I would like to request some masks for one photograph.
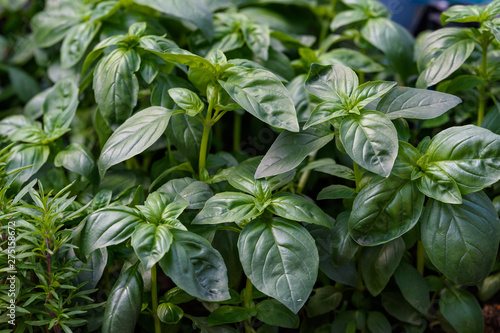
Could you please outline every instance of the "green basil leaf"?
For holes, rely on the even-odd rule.
[[[359,246],[351,237],[348,231],[348,222],[350,217],[351,211],[344,211],[337,216],[337,218],[333,224],[331,241],[329,253],[330,259],[332,263],[335,268],[340,268],[348,264],[358,250]]]
[[[219,82],[234,101],[247,111],[262,121],[274,127],[285,129],[292,132],[299,132],[299,127],[296,112],[292,98],[287,90],[276,76],[267,70],[255,69],[242,69],[231,75],[226,81],[219,80]]]
[[[123,35],[114,35],[116,36],[111,36],[103,40],[97,44],[94,48],[87,56],[84,61],[82,68],[82,74],[86,73],[87,71],[95,60],[99,57],[108,46],[110,46],[118,44],[121,40],[125,38],[125,36]]]
[[[478,296],[480,300],[484,302],[485,301],[490,300],[500,289],[500,272],[497,272],[499,273],[489,275],[478,287]]]
[[[432,198],[445,203],[458,204],[462,203],[462,198],[460,190],[455,181],[438,165],[432,164],[428,164],[423,171],[421,177],[416,182],[418,189],[424,194]]]
[[[274,142],[260,163],[255,174],[256,179],[281,174],[294,169],[311,153],[323,147],[335,137],[333,133],[329,128],[330,124],[311,127],[298,133],[283,131]]]
[[[459,68],[468,58],[474,49],[474,42],[469,36],[466,30],[459,28],[443,28],[429,34],[421,44],[417,53],[417,64],[420,72],[421,72],[416,84],[417,88],[425,88],[435,84],[446,78]]]
[[[392,170],[392,174],[398,177],[405,179],[411,179],[412,172],[418,167],[417,162],[421,157],[421,155],[419,151],[409,143],[403,141],[399,141],[398,151],[398,155],[396,159]]]
[[[165,39],[158,37],[153,39],[152,36],[146,36],[142,38],[141,37],[140,46],[146,50],[158,56],[165,61],[185,65],[195,69],[199,69],[208,74],[215,75],[216,71],[215,67],[206,59],[187,51],[176,47],[172,47],[171,42]]]
[[[219,193],[207,200],[205,206],[192,222],[194,224],[214,224],[244,220],[254,218],[262,213],[257,209],[256,204],[257,204],[255,198],[247,194],[236,192],[222,192],[224,193]]]
[[[445,92],[449,94],[455,94],[458,92],[471,89],[478,87],[483,84],[483,80],[479,77],[472,75],[460,75],[455,77],[451,80],[446,88]],[[423,90],[431,92],[433,91],[427,90]]]
[[[335,118],[348,116],[349,114],[342,104],[338,102],[331,102],[327,101],[317,105],[311,113],[309,118],[304,126],[304,130],[308,128],[330,120]]]
[[[402,77],[405,82],[407,78],[415,72],[413,61],[413,51],[414,39],[407,29],[387,18],[382,17],[378,18],[370,18],[366,23],[361,30],[361,35],[375,47],[382,51],[390,60],[394,68]]]
[[[154,224],[165,223],[167,220],[176,219],[189,204],[189,203],[175,193],[166,193],[157,191],[148,195],[144,205],[137,205],[136,207],[142,212],[149,222]],[[186,230],[184,226],[180,229]]]
[[[367,326],[371,333],[380,333],[391,332],[392,328],[390,323],[388,319],[382,313],[375,311],[374,312],[370,312],[368,313],[367,322]]]
[[[131,267],[122,275],[119,278],[113,287],[106,303],[106,308],[104,312],[102,327],[102,332],[109,333],[118,332],[132,332],[140,315],[142,303],[143,283],[142,277],[138,269],[138,263]]]
[[[455,330],[459,333],[463,333],[484,332],[484,319],[481,307],[474,295],[469,292],[468,291],[456,288],[446,288],[440,296],[439,305],[439,309],[442,314]]]
[[[351,199],[356,197],[357,193],[355,189],[348,187],[344,185],[331,185],[324,188],[318,193],[317,200],[332,199]]]
[[[430,90],[410,88],[406,87],[396,87],[381,99],[377,106],[377,110],[385,114],[390,119],[395,119],[399,117],[414,119],[430,119],[438,117],[462,102],[460,98],[452,95]]]
[[[15,178],[15,183],[20,184],[25,182],[39,170],[48,159],[50,151],[49,147],[45,145],[31,144],[18,144],[12,150],[12,156],[5,166],[5,170],[8,174],[11,173],[10,177]],[[16,172],[13,171],[20,168],[23,168],[23,170]]]
[[[68,146],[57,154],[54,160],[54,165],[57,167],[63,167],[84,177],[90,181],[93,186],[97,187],[99,183],[99,176],[94,157],[89,149],[81,144],[77,143],[73,143]]]
[[[204,1],[192,0],[134,0],[135,3],[150,7],[160,12],[177,18],[186,20],[190,22],[200,29],[200,30],[208,39],[212,39],[214,34],[213,19],[212,13],[210,9]]]
[[[315,289],[315,293],[310,298],[306,308],[308,317],[312,318],[332,311],[340,305],[342,298],[342,293],[339,289],[332,286],[326,286]]]
[[[169,303],[162,303],[158,305],[157,312],[158,317],[163,323],[172,324],[176,324],[182,319],[184,315],[184,311],[179,307],[176,305],[172,303],[168,302]]]
[[[131,244],[135,252],[146,270],[150,270],[153,265],[155,264],[169,251],[173,238],[172,234],[167,226],[163,225],[157,225],[150,223],[142,223],[137,225],[131,236]]]
[[[169,121],[172,114],[171,110],[161,107],[150,107],[137,113],[120,126],[111,136],[106,142],[101,152],[98,163],[99,172],[102,178],[108,168],[112,166],[128,159],[142,152],[152,145],[162,136],[166,129]]]
[[[165,107],[170,109],[174,109],[175,103],[168,93],[171,88],[184,88],[192,90],[194,89],[191,84],[187,81],[181,78],[174,75],[169,74],[159,73],[159,74],[154,81],[153,84],[151,96],[151,103],[152,105]]]
[[[353,170],[351,168],[338,164],[332,159],[328,158],[323,158],[325,159],[320,159],[312,162],[302,169],[301,172],[306,172],[304,171],[311,170],[321,172],[337,177],[345,179],[354,181],[355,179]]]
[[[245,42],[252,51],[256,55],[263,60],[268,60],[270,41],[270,35],[269,26],[255,23],[246,22],[246,23],[242,25],[242,31]]]
[[[395,177],[373,180],[370,184],[362,189],[354,201],[351,215],[349,221],[349,232],[356,242],[362,245],[371,246],[382,244],[401,236],[413,228],[418,221],[422,212],[425,196],[420,192],[415,184],[408,180]]]
[[[412,306],[423,314],[427,314],[431,305],[429,293],[429,288],[425,279],[413,266],[402,261],[394,273],[395,280],[404,297]]]
[[[238,246],[241,262],[245,273],[257,289],[265,294],[278,300],[293,312],[297,313],[307,300],[316,281],[319,259],[314,240],[308,232],[299,224],[275,218],[267,222],[257,219],[246,225],[240,235]]]
[[[500,43],[500,33],[499,20],[495,18],[494,22],[490,21],[485,22],[485,27],[487,27],[493,34],[498,42]],[[500,13],[500,10],[499,11]]]
[[[183,198],[191,204],[186,209],[202,209],[208,199],[213,196],[213,192],[207,184],[203,182],[195,180],[191,178],[186,177],[171,180],[157,189],[158,192],[173,193],[177,194]]]
[[[251,315],[249,310],[243,307],[223,305],[216,309],[207,317],[207,321],[208,325],[212,326],[216,326],[225,324],[241,322],[251,318]]]
[[[274,214],[293,221],[310,223],[325,226],[329,228],[331,227],[328,217],[316,204],[298,195],[285,192],[280,192],[273,195],[270,203],[267,209]]]
[[[454,5],[449,8],[441,14],[441,22],[443,26],[447,23],[452,22],[468,23],[466,22],[482,22],[483,13],[486,8],[485,6],[483,7],[471,5]]]
[[[369,103],[374,100],[383,96],[396,85],[396,82],[374,81],[370,81],[372,82],[367,82],[359,86],[352,92],[351,99],[354,105],[360,109],[364,107]]]
[[[404,242],[401,238],[397,238],[382,245],[371,247],[365,247],[362,252],[361,259],[361,272],[367,288],[372,296],[377,296],[385,287],[398,266],[405,251],[405,246]]]
[[[384,308],[390,315],[399,320],[403,322],[411,324],[417,326],[422,325],[422,323],[426,323],[424,315],[423,316],[405,300],[401,293],[395,292],[384,292],[381,296],[381,301]]]
[[[46,132],[51,132],[57,129],[64,129],[69,127],[74,116],[79,103],[78,98],[79,92],[77,84],[73,78],[65,78],[56,84],[47,95],[43,104],[43,117],[44,127]]]
[[[115,0],[110,0],[108,1],[103,1],[98,3],[95,7],[90,18],[91,22],[105,19],[109,17],[118,10],[119,6],[120,6],[120,2]]]
[[[341,102],[343,95],[351,96],[351,94],[359,84],[358,78],[355,72],[351,69],[342,65],[326,65],[312,64],[310,70],[305,86],[308,92],[326,101],[337,102]]]
[[[258,156],[247,160],[236,166],[230,174],[228,180],[231,186],[239,190],[255,196],[259,199],[263,199],[271,195],[271,189],[270,185],[268,181],[264,179],[260,179],[256,180],[254,177],[255,174],[260,161],[261,161],[262,157]]]
[[[351,158],[362,167],[379,175],[387,177],[390,173],[397,155],[398,147],[398,141],[397,132],[392,122],[384,115],[376,111],[365,111],[358,115],[351,115],[342,121],[340,129],[340,137],[346,151]]]
[[[369,18],[369,17],[366,12],[359,10],[355,9],[353,10],[348,10],[342,11],[342,15],[335,15],[335,16],[330,25],[330,30],[335,31],[339,28],[353,23],[363,21]]]
[[[31,26],[33,30],[34,38],[37,45],[42,48],[50,47],[63,39],[69,29],[79,22],[81,18],[81,13],[79,12],[82,8],[81,3],[75,3],[72,1],[62,1],[56,8],[52,8],[39,12],[35,15],[33,17],[31,21]]]
[[[134,73],[140,69],[140,58],[136,51],[132,49],[117,48],[100,61],[94,73],[93,86],[96,101],[103,117],[110,126],[116,126],[121,124],[131,116],[133,108],[137,105],[137,97],[139,89],[137,77]]]
[[[80,290],[88,290],[95,289],[102,276],[107,264],[108,257],[108,253],[106,249],[99,249],[101,250],[94,251],[88,259],[86,264],[79,262],[74,266],[81,267],[87,269],[81,271],[72,281],[77,285],[85,282],[86,284],[82,286]],[[77,266],[80,264],[81,266]]]
[[[78,63],[85,53],[90,44],[98,32],[101,26],[101,22],[92,22],[88,21],[74,26],[67,32],[61,47],[61,66],[64,68],[69,68]]]
[[[301,74],[296,77],[287,84],[287,89],[290,93],[294,102],[294,105],[297,112],[298,122],[305,122],[309,117],[313,106],[310,99],[310,96],[306,89],[304,84],[307,78],[306,74]]]
[[[47,138],[47,133],[38,126],[25,126],[27,127],[22,127],[18,129],[13,133],[9,136],[9,140],[16,142],[20,142],[40,144],[44,143]]]
[[[325,65],[330,64],[338,64],[346,66],[358,71],[361,71],[369,73],[376,72],[380,72],[384,70],[384,67],[376,62],[368,56],[356,50],[344,48],[338,48],[318,56],[318,60],[320,63]],[[343,11],[341,15],[336,15],[334,20],[338,17],[343,17],[348,11]]]
[[[112,245],[118,244],[129,238],[138,224],[145,221],[143,216],[133,209],[125,206],[119,206],[115,207],[109,207],[101,209],[91,214],[87,219],[84,227],[82,231],[80,249],[82,255],[86,256],[93,252],[94,250]]]
[[[186,112],[186,114],[192,117],[203,111],[204,107],[204,104],[198,96],[198,95],[190,90],[183,88],[173,88],[168,90],[168,93],[177,105]]]
[[[495,208],[487,196],[482,192],[464,195],[462,205],[452,205],[433,200],[428,202],[424,211],[421,228],[423,245],[432,263],[447,277],[460,284],[473,285],[478,283],[487,276],[495,259],[500,238],[500,224]]]
[[[299,316],[292,312],[285,306],[279,302],[275,300],[271,299],[267,299],[262,301],[257,304],[255,309],[257,313],[255,317],[259,320],[269,325],[293,329],[295,329],[299,327],[300,320]]]
[[[19,68],[11,66],[7,66],[7,71],[9,79],[12,85],[13,90],[22,102],[26,103],[37,94],[40,92],[40,87],[38,82],[29,74],[25,71]]]
[[[432,165],[436,165],[443,169],[449,176],[455,180],[462,194],[475,192],[495,183],[500,179],[500,137],[488,130],[472,125],[467,125],[448,128],[435,136],[432,140],[427,150],[429,157],[428,166]]]
[[[146,56],[142,56],[141,59],[140,73],[142,77],[146,83],[150,84],[154,81],[157,76],[159,72],[158,64],[155,58]]]
[[[219,252],[214,249],[206,239],[193,233],[179,230],[171,229],[173,236],[173,240],[169,252],[161,259],[159,263],[165,274],[171,278],[176,285],[191,295],[205,301],[214,302],[226,300],[230,298],[228,287],[227,270],[222,257]]]

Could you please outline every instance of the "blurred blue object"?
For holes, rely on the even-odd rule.
[[[444,11],[450,6],[456,4],[486,4],[491,1],[478,0],[460,1],[444,1],[422,0],[380,0],[393,14],[392,19],[406,28],[411,32],[414,32],[423,16],[427,5],[431,3],[442,9]]]

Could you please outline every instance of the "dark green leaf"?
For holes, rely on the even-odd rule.
[[[396,159],[392,170],[392,174],[398,177],[405,179],[411,179],[412,172],[418,167],[417,162],[421,156],[420,152],[414,147],[410,144],[399,140],[398,155]]]
[[[306,308],[308,317],[312,318],[329,312],[333,310],[339,306],[342,299],[342,292],[338,289],[332,286],[325,286],[314,290],[316,291],[313,296],[311,296]]]
[[[58,82],[47,95],[43,104],[43,117],[44,127],[46,132],[51,132],[58,129],[64,129],[69,127],[74,116],[79,103],[78,98],[79,92],[77,84],[73,78],[69,77]]]
[[[478,283],[487,276],[495,259],[500,238],[500,224],[495,208],[487,196],[481,192],[463,195],[463,203],[459,205],[452,205],[433,200],[428,202],[424,211],[421,228],[423,245],[431,261],[444,275],[460,284],[474,285]]]
[[[9,66],[7,69],[9,79],[15,92],[20,99],[24,102],[28,101],[38,93],[40,89],[38,82],[30,75],[23,70],[16,67]]]
[[[258,303],[256,307],[257,314],[255,317],[259,320],[269,325],[287,328],[294,329],[298,328],[300,321],[299,316],[294,313],[278,301],[271,299],[267,299],[269,300],[264,300]]]
[[[416,180],[416,184],[420,192],[432,198],[445,203],[458,204],[462,203],[462,198],[460,190],[456,183],[439,165],[433,164],[428,164],[422,172],[422,176]]]
[[[391,332],[392,330],[391,325],[388,319],[382,313],[378,312],[370,312],[368,313],[367,322],[367,326],[371,333],[384,333]]]
[[[418,326],[425,322],[425,318],[414,308],[406,301],[400,293],[392,292],[383,292],[381,298],[382,304],[384,308],[390,315],[403,322]]]
[[[54,160],[54,164],[57,168],[61,166],[86,178],[95,186],[97,186],[99,182],[99,176],[94,157],[88,148],[78,143],[73,143],[68,146],[57,154]]]
[[[206,183],[186,177],[184,178],[174,179],[161,186],[158,190],[158,192],[174,193],[179,195],[191,204],[186,209],[201,209],[209,198],[213,196],[213,193],[210,188]]]
[[[220,253],[213,249],[209,242],[202,237],[190,232],[171,229],[174,239],[171,245],[170,250],[159,263],[165,274],[171,278],[175,284],[191,295],[205,301],[215,302],[226,300],[230,298],[228,287],[227,270]]]
[[[157,312],[158,318],[163,322],[169,324],[175,324],[179,322],[182,318],[184,316],[184,312],[181,308],[174,304],[170,303],[162,303],[158,305]]]
[[[361,272],[367,288],[373,296],[377,296],[385,287],[398,266],[405,251],[405,246],[404,241],[400,238],[396,238],[390,242],[374,247],[365,247],[362,252],[361,259]]]
[[[370,57],[358,51],[352,49],[342,48],[338,48],[326,53],[320,55],[318,59],[321,64],[340,64],[351,68],[355,70],[369,73],[374,72],[380,72],[384,70],[384,67],[376,62]],[[349,11],[345,11],[340,15],[336,15],[336,17],[342,17]]]
[[[208,325],[213,326],[221,325],[225,324],[241,322],[250,319],[251,315],[248,309],[240,307],[234,306],[221,306],[215,310],[208,316],[207,321]]]
[[[390,173],[397,155],[398,147],[398,141],[397,132],[391,121],[384,115],[376,111],[365,111],[358,115],[351,115],[343,120],[340,129],[340,137],[346,151],[352,159],[362,167],[379,175],[387,177]]]
[[[446,288],[441,295],[439,302],[439,309],[445,318],[458,333],[467,333],[484,332],[484,320],[480,305],[475,297],[470,293],[468,291],[456,288]]]
[[[169,121],[172,114],[171,110],[161,107],[150,107],[137,113],[120,126],[111,136],[106,142],[101,152],[98,163],[99,172],[102,178],[108,168],[112,166],[128,159],[142,152],[152,145],[162,136],[166,129]]]
[[[332,199],[344,199],[355,198],[357,194],[357,192],[352,188],[348,187],[344,185],[331,185],[329,186],[324,188],[318,193],[317,200]]]
[[[265,294],[278,300],[295,313],[304,305],[308,298],[316,281],[319,259],[314,240],[303,227],[296,223],[275,218],[267,222],[258,219],[247,224],[240,235],[238,246],[240,257],[240,261],[246,274],[256,288]]]
[[[242,69],[231,75],[226,81],[218,80],[221,85],[234,100],[238,104],[247,111],[262,121],[274,127],[285,129],[292,132],[299,132],[299,127],[296,112],[292,98],[287,90],[276,76],[269,71],[258,69]]]
[[[431,304],[430,302],[429,289],[426,281],[414,267],[402,261],[394,274],[395,279],[404,297],[415,309],[419,310],[422,314],[426,314],[429,310]]]
[[[329,124],[315,127],[311,127],[298,133],[293,133],[285,131],[280,134],[262,160],[255,175],[256,179],[280,174],[292,170],[300,164],[308,155],[324,146],[334,138],[334,134],[329,128]]]
[[[111,333],[121,332],[126,333],[135,331],[135,326],[141,310],[143,286],[142,276],[138,270],[138,263],[128,269],[117,281],[113,287],[107,301],[102,328],[102,332]]]

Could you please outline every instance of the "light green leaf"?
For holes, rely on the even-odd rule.
[[[356,50],[344,48],[339,48],[319,55],[318,60],[321,64],[326,65],[340,64],[358,71],[361,71],[369,73],[376,72],[380,72],[384,70],[383,66],[376,62],[370,57]],[[343,11],[341,15],[336,15],[335,18],[340,17],[344,17],[348,11]]]
[[[226,300],[230,298],[228,287],[227,270],[222,257],[219,252],[214,249],[207,240],[202,237],[190,232],[171,229],[174,239],[171,245],[170,250],[159,263],[165,274],[171,278],[176,285],[191,295],[205,301],[214,302]]]
[[[138,318],[141,311],[142,302],[143,284],[142,277],[138,269],[138,263],[128,269],[116,282],[107,300],[103,318],[102,333],[113,333],[120,332],[124,333],[133,332]]]
[[[63,41],[61,48],[61,66],[64,68],[69,68],[77,64],[83,56],[92,41],[98,32],[101,26],[101,22],[92,22],[88,21],[74,26],[68,31]]]
[[[268,51],[270,44],[270,35],[269,26],[255,23],[246,22],[246,23],[242,25],[242,30],[245,42],[248,46],[254,53],[256,55],[263,60],[267,60],[269,52]]]
[[[468,58],[474,49],[474,42],[469,36],[466,30],[459,28],[443,28],[429,34],[422,42],[417,53],[417,63],[419,71],[421,72],[416,84],[417,88],[425,88],[435,84],[446,78],[459,68]]]
[[[137,225],[131,236],[131,244],[135,252],[146,270],[150,270],[153,265],[155,264],[169,251],[173,238],[172,234],[167,226],[163,225],[157,225],[150,223],[142,223]]]
[[[243,193],[235,192],[222,192],[224,193],[219,193],[207,200],[205,206],[192,222],[194,224],[214,224],[239,221],[254,218],[262,213],[256,207],[257,203],[254,197]]]
[[[310,70],[305,86],[308,92],[326,101],[337,102],[341,102],[345,95],[349,96],[359,84],[358,78],[355,72],[351,69],[342,65],[333,65],[327,66],[316,64],[312,64]]]
[[[78,99],[79,91],[78,87],[74,79],[69,77],[58,82],[47,95],[43,104],[43,119],[45,131],[49,133],[57,129],[64,129],[69,127],[74,116],[79,103]]]
[[[81,235],[80,244],[80,248],[82,255],[86,256],[94,251],[94,250],[112,245],[118,244],[129,238],[138,224],[145,221],[143,216],[133,209],[125,206],[113,206],[98,210],[90,215],[87,219]]]
[[[396,87],[381,99],[377,106],[377,110],[385,114],[390,119],[395,119],[399,117],[414,119],[431,119],[439,116],[462,102],[460,98],[453,95],[430,90],[404,87]]]
[[[247,111],[262,121],[274,127],[285,129],[292,132],[299,132],[299,127],[295,108],[291,95],[276,76],[267,70],[255,69],[242,69],[231,75],[226,81],[219,80],[219,82],[235,102]]]
[[[278,192],[272,196],[270,205],[266,208],[274,214],[293,221],[310,223],[325,226],[329,228],[331,227],[328,217],[316,204],[296,194],[284,192]]]
[[[354,161],[364,168],[379,175],[387,177],[390,173],[397,155],[398,147],[398,141],[397,132],[391,121],[384,115],[376,111],[365,111],[358,115],[352,115],[344,119],[341,124],[340,131],[340,137],[345,150]]]
[[[311,153],[323,147],[335,137],[333,133],[329,128],[329,124],[309,128],[298,133],[293,133],[285,131],[280,134],[262,160],[257,169],[255,177],[260,178],[281,174],[294,169]]]
[[[245,273],[255,287],[265,294],[278,300],[293,312],[297,313],[307,300],[316,281],[319,261],[318,254],[313,238],[300,224],[275,218],[267,222],[258,219],[247,224],[240,235],[238,246],[241,262]]]
[[[418,190],[416,185],[408,180],[395,177],[390,177],[376,180],[372,180],[370,184],[362,189],[354,201],[351,215],[349,221],[349,231],[354,240],[362,245],[371,246],[382,244],[401,236],[413,228],[418,221],[422,212],[425,196]]]
[[[304,126],[304,130],[308,128],[330,120],[335,118],[342,117],[349,115],[348,111],[344,108],[342,104],[338,102],[331,102],[327,101],[317,105],[311,113],[309,118]]]
[[[186,177],[171,180],[165,184],[158,188],[157,192],[174,193],[179,195],[191,204],[186,209],[201,209],[209,198],[213,196],[213,192],[207,184],[203,182],[195,180],[191,178]]]
[[[158,305],[157,312],[158,317],[163,323],[172,324],[176,324],[182,319],[184,315],[184,311],[179,307],[176,305],[172,303],[168,302],[169,303],[162,303]]]
[[[139,89],[137,77],[134,73],[140,69],[140,57],[134,49],[117,48],[102,59],[99,63],[94,73],[93,86],[96,101],[103,117],[110,127],[119,125],[129,118],[137,102],[137,97]]]
[[[341,15],[335,15],[335,16],[330,25],[330,30],[335,31],[339,28],[352,23],[363,21],[369,18],[368,14],[363,11],[358,9],[353,9],[355,10],[346,10],[342,11]]]
[[[203,111],[204,107],[204,104],[198,96],[197,94],[190,90],[183,88],[173,88],[168,90],[168,93],[177,105],[186,112],[186,114],[192,117]]]
[[[384,95],[396,85],[396,82],[375,81],[371,81],[363,84],[359,86],[353,91],[351,96],[351,100],[354,105],[360,109],[366,106],[367,104]]]
[[[421,228],[423,245],[433,265],[448,278],[460,284],[473,285],[478,283],[487,276],[496,257],[500,238],[500,222],[494,206],[486,195],[482,192],[464,195],[462,205],[452,205],[433,200],[428,202],[424,211]]]
[[[31,144],[18,144],[12,150],[12,157],[8,161],[5,167],[5,172],[10,173],[19,168],[24,168],[23,170],[14,173],[10,176],[15,178],[15,183],[21,184],[25,182],[39,170],[48,159],[50,151],[49,147],[45,145]]]
[[[427,150],[427,154],[429,158],[427,166],[436,165],[445,171],[449,176],[455,180],[462,194],[475,192],[495,183],[500,179],[500,136],[493,133],[489,130],[472,125],[458,126],[449,128],[436,135],[432,140]]]
[[[90,22],[101,20],[105,19],[112,15],[118,9],[120,5],[120,1],[112,0],[108,1],[104,1],[97,3],[97,4],[92,12],[92,14],[90,18]]]
[[[120,126],[111,136],[106,142],[101,152],[98,163],[99,172],[102,178],[109,167],[126,160],[142,152],[155,143],[164,133],[170,119],[172,111],[162,107],[150,107],[137,113]]]

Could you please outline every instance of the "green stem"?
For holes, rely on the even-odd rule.
[[[161,333],[161,323],[157,314],[158,305],[158,301],[157,280],[157,276],[156,265],[155,263],[151,269],[151,287],[152,303],[152,307],[155,326],[155,333]]]
[[[240,148],[241,140],[241,135],[242,119],[242,115],[237,113],[238,112],[234,112],[234,116],[233,143],[233,151],[235,152],[239,152]]]
[[[481,126],[484,116],[486,105],[487,96],[486,89],[486,81],[478,88],[479,94],[478,116],[477,119],[477,126]],[[486,77],[487,67],[487,51],[489,43],[483,43],[482,48],[482,57],[480,71],[480,75]]]
[[[217,97],[219,89],[215,88],[212,92],[210,98],[206,116],[203,124],[204,126],[201,145],[199,159],[199,170],[200,180],[202,177],[202,173],[206,166],[206,160],[208,149],[208,141],[211,128],[213,126],[214,122],[212,118],[213,107],[214,107]]]
[[[308,179],[311,173],[311,170],[305,170],[307,171],[303,172],[299,180],[299,182],[297,186],[296,193],[298,194],[302,193],[306,185]],[[317,151],[314,151],[310,156],[308,161],[309,163],[314,162]]]
[[[244,307],[248,309],[253,309],[254,305],[252,298],[252,292],[253,286],[250,279],[248,278],[247,278],[244,297]],[[252,318],[245,320],[244,324],[245,328],[245,333],[255,333],[255,331],[252,326],[251,319]]]
[[[425,259],[425,249],[424,249],[422,241],[418,241],[417,246],[417,269],[419,273],[423,276],[424,275]]]
[[[361,173],[359,169],[359,165],[355,162],[353,160],[353,168],[355,177],[356,191],[357,192],[359,192],[359,190],[361,179]]]

